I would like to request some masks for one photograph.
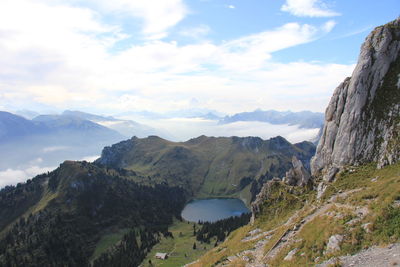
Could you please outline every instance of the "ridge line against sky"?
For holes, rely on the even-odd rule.
[[[345,77],[351,75],[361,45],[372,25],[378,26],[396,18],[400,9],[398,0],[367,1],[299,0],[162,0],[114,0],[4,0],[0,4],[0,110],[32,109],[41,112],[52,110],[75,109],[104,114],[114,114],[125,111],[144,110],[163,112],[180,109],[199,108],[214,110],[229,114],[257,109],[324,111],[334,89]]]

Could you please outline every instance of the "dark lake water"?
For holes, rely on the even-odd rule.
[[[233,216],[238,216],[244,213],[250,212],[242,200],[238,199],[230,198],[221,198],[217,199],[195,199],[189,202],[184,208],[182,212],[182,216],[185,220],[193,222],[204,221],[212,222],[223,219]]]

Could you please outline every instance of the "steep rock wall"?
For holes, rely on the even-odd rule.
[[[314,176],[322,174],[325,181],[330,181],[341,168],[347,165],[356,165],[368,162],[377,162],[379,167],[396,162],[400,159],[400,143],[399,139],[400,119],[400,17],[398,19],[383,26],[378,27],[369,34],[361,48],[360,56],[352,77],[345,79],[336,89],[326,110],[323,132],[316,153],[311,162],[311,171]]]

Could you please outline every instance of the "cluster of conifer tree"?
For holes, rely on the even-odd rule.
[[[154,245],[159,241],[159,232],[154,232],[149,229],[137,230],[132,230],[122,238],[121,242],[117,244],[111,249],[104,253],[93,262],[93,266],[99,267],[118,266],[139,266],[140,264]]]
[[[201,228],[196,231],[196,239],[201,242],[210,243],[210,241],[213,237],[217,237],[217,242],[224,240],[226,236],[236,229],[248,223],[250,219],[251,215],[250,213],[244,213],[240,216],[230,217],[226,219],[215,221],[217,222],[198,222],[201,224]]]
[[[40,181],[46,175],[39,175],[34,178],[27,180],[27,182],[23,184],[18,182],[17,186],[7,186],[0,190],[0,231],[8,224],[15,220],[19,216],[28,208],[33,204],[31,203],[36,203],[41,197],[43,192],[43,188]]]
[[[168,227],[173,221],[173,217],[179,217],[186,200],[183,189],[165,185],[143,186],[122,177],[109,175],[108,172],[96,166],[81,163],[77,169],[71,170],[69,166],[64,166],[57,170],[34,181],[34,186],[31,182],[12,187],[8,187],[0,191],[0,200],[1,214],[17,216],[18,221],[11,224],[4,217],[0,218],[0,232],[4,233],[0,238],[0,266],[88,266],[92,264],[96,266],[137,266],[144,258],[147,253],[158,240],[160,233],[168,234]],[[110,229],[127,229],[133,229],[123,237],[123,240],[92,263],[89,260],[101,236]],[[54,196],[43,208],[41,204],[47,196]],[[70,175],[78,171],[79,175]],[[48,185],[46,189],[46,180]]]

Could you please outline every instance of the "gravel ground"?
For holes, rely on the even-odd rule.
[[[342,267],[377,267],[396,266],[400,266],[400,243],[396,243],[398,244],[393,244],[386,247],[372,247],[366,250],[364,250],[352,256],[345,256],[339,257],[340,262]],[[335,259],[332,259],[321,264],[315,265],[321,267],[326,267],[333,263]]]

